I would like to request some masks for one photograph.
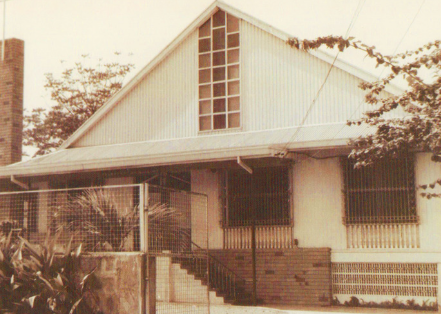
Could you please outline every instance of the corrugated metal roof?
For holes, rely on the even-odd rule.
[[[350,127],[343,123],[335,124],[299,127],[252,132],[205,135],[201,135],[197,137],[156,141],[152,141],[110,145],[63,149],[47,155],[0,168],[0,177],[7,177],[11,175],[41,175],[89,170],[87,171],[130,167],[140,167],[226,160],[234,159],[238,156],[252,158],[273,156],[279,150],[299,150],[311,148],[322,148],[346,145],[348,139],[367,134],[370,130],[364,126],[360,127]]]

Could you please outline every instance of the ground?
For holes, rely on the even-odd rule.
[[[379,309],[375,308],[366,308],[344,307],[340,306],[326,307],[298,306],[271,306],[259,307],[243,306],[221,305],[211,305],[209,312],[207,305],[195,305],[172,303],[157,303],[157,313],[164,314],[180,313],[203,314],[273,314],[315,314],[338,313],[361,313],[366,314],[370,313],[375,314],[383,313],[388,314],[425,314],[436,313],[438,312],[424,311],[402,310]]]

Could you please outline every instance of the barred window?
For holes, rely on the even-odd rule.
[[[242,169],[232,170],[227,170],[223,175],[223,188],[224,216],[223,218],[225,227],[242,226],[250,226],[254,220],[256,225],[288,225],[291,223],[290,204],[290,190],[289,169],[286,167],[273,167],[269,168],[255,168],[252,175]]]
[[[418,219],[415,202],[414,165],[413,158],[402,158],[392,159],[376,163],[372,166],[354,169],[355,162],[349,160],[346,158],[342,160],[344,173],[345,213],[345,222],[348,224],[371,223],[416,223]]]

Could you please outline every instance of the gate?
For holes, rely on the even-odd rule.
[[[209,245],[208,241],[207,200],[206,195],[146,184],[145,189],[146,206],[144,213],[144,218],[146,222],[144,226],[145,244],[148,257],[147,266],[147,313],[209,313],[210,303],[223,303],[223,298],[217,297],[215,291],[210,291],[210,263],[208,251]]]

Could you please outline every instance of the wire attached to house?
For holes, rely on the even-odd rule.
[[[317,101],[324,87],[327,82],[331,72],[338,58],[340,51],[338,51],[329,69],[323,82],[317,92],[300,124],[295,132],[284,146],[283,151],[287,151],[286,150],[288,146],[297,135],[300,130],[303,126]],[[366,1],[367,0],[359,0],[358,6],[354,13],[345,35],[345,38],[348,38],[349,34],[353,27]]]
[[[399,47],[402,43],[407,35],[411,27],[415,21],[421,10],[426,0],[423,0],[412,20],[393,52],[392,55],[395,55]],[[351,120],[361,107],[364,103],[364,99],[362,99],[357,107],[352,113],[347,120]],[[344,125],[332,136],[331,140],[335,138],[335,136],[341,132],[346,125]],[[378,74],[377,80],[380,80],[385,70],[385,68],[383,68],[383,69],[379,75]],[[317,153],[310,157],[314,158]]]

